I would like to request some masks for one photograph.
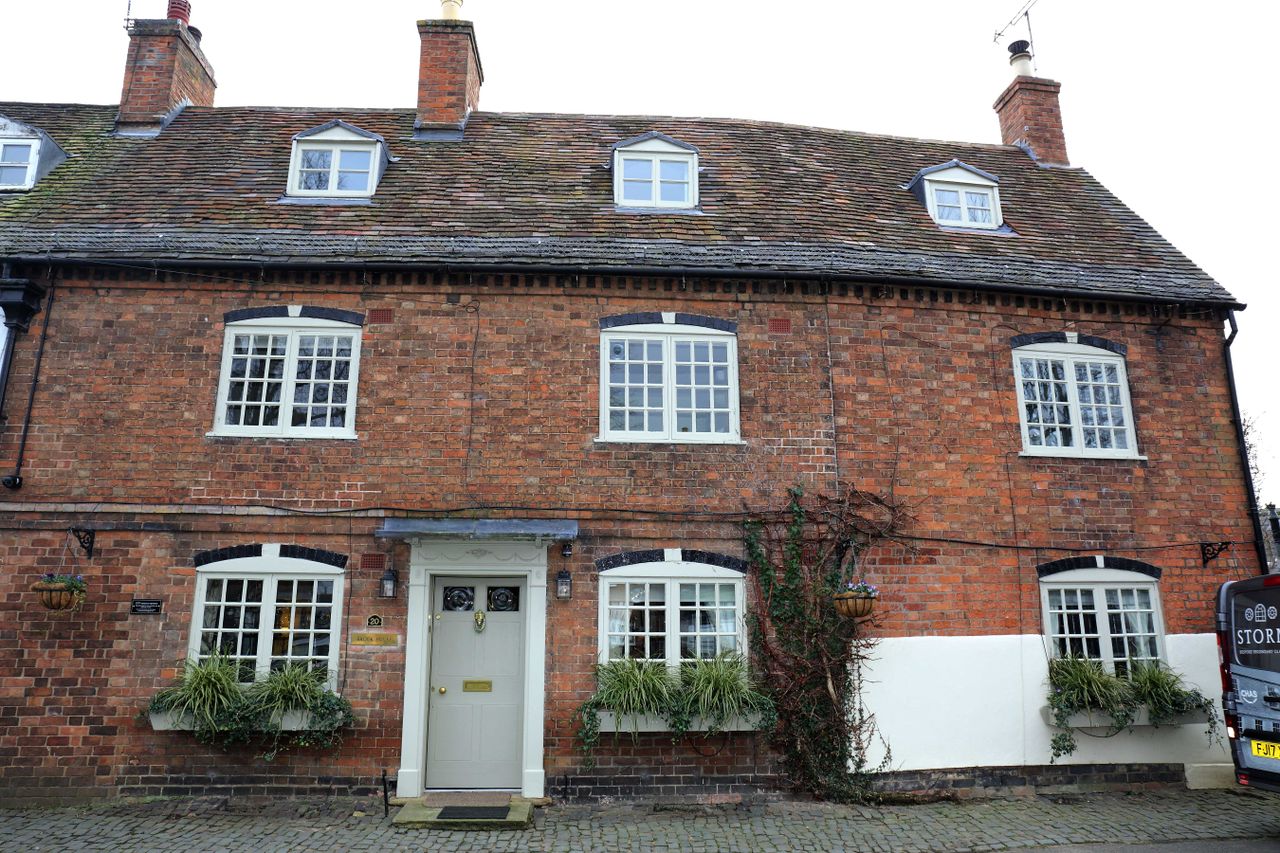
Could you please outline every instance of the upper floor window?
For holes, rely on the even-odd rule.
[[[0,115],[0,191],[19,191],[31,189],[42,177],[67,158],[67,154],[46,134],[37,128]]]
[[[662,661],[675,665],[684,660],[709,659],[726,652],[746,653],[744,573],[735,569],[682,559],[682,549],[668,549],[664,552],[652,552],[653,561],[605,570],[600,573],[600,661],[605,662],[626,658]]]
[[[1037,343],[1014,347],[1013,357],[1024,451],[1032,454],[1061,456],[1138,457],[1124,356],[1111,350],[1079,343],[1080,336],[1063,334],[1074,341]]]
[[[1158,662],[1163,659],[1163,631],[1158,584],[1154,577],[1140,572],[1109,568],[1086,568],[1058,572],[1042,577],[1040,582],[1046,634],[1053,657],[1077,657],[1100,661],[1108,672],[1124,676],[1138,663]]]
[[[240,682],[263,680],[271,671],[299,665],[328,674],[330,687],[336,686],[343,596],[343,566],[286,556],[293,546],[266,545],[227,549],[232,553],[257,550],[258,556],[234,556],[199,566],[188,657],[193,661],[216,654],[238,663]]]
[[[227,316],[222,368],[214,435],[355,438],[355,410],[362,318],[357,314],[290,305],[287,309],[254,309],[231,313]]]
[[[617,143],[614,147],[613,163],[615,203],[621,207],[658,208],[678,209],[696,207],[698,203],[698,150],[694,147],[655,131]]]
[[[390,161],[383,138],[341,121],[334,121],[295,135],[290,170],[288,195],[301,197],[366,198],[374,194],[378,181]]]
[[[739,437],[737,361],[735,325],[729,322],[683,314],[652,313],[602,319],[601,348],[601,437],[606,440],[698,442],[735,442]]]
[[[934,221],[943,226],[978,229],[999,229],[1004,223],[999,201],[998,180],[995,176],[957,160],[921,170],[905,187],[923,203]]]

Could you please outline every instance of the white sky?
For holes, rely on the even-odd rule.
[[[1013,28],[1000,45],[992,40],[1024,0],[918,0],[914,2],[710,0],[640,4],[592,0],[466,0],[463,16],[475,22],[485,75],[480,107],[489,110],[741,117],[949,140],[1000,142],[992,103],[1011,77],[1004,43],[1025,36],[1025,23]],[[1221,0],[1211,4],[1186,0],[1040,0],[1031,13],[1040,74],[1063,82],[1062,105],[1070,160],[1090,171],[1246,304],[1234,352],[1243,409],[1256,420],[1263,459],[1262,502],[1280,502],[1280,298],[1270,251],[1276,193],[1250,169],[1271,169],[1277,125],[1271,45],[1280,33],[1280,3]],[[415,20],[438,16],[438,0],[193,0],[192,23],[204,31],[204,47],[218,75],[218,105],[413,107],[416,96],[418,41]],[[127,39],[121,26],[130,0],[63,0],[41,3],[4,3],[4,46],[0,53],[0,100],[116,103],[119,97]],[[132,0],[133,17],[163,17],[167,0]]]

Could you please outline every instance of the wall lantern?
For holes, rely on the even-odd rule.
[[[398,576],[396,571],[392,567],[387,567],[380,578],[378,598],[395,598],[397,594]]]
[[[571,575],[568,569],[561,569],[556,576],[556,598],[563,601],[571,599],[572,589],[572,582]]]
[[[567,559],[573,556],[573,545],[572,541],[567,541],[563,543],[561,550],[561,556]]]

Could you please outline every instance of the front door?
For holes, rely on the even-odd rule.
[[[436,577],[433,585],[430,618],[431,656],[429,679],[426,786],[430,788],[520,788],[523,716],[525,581],[519,578]]]

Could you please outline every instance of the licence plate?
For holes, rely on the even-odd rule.
[[[1271,759],[1280,759],[1280,744],[1265,741],[1251,740],[1251,751],[1252,755]]]

